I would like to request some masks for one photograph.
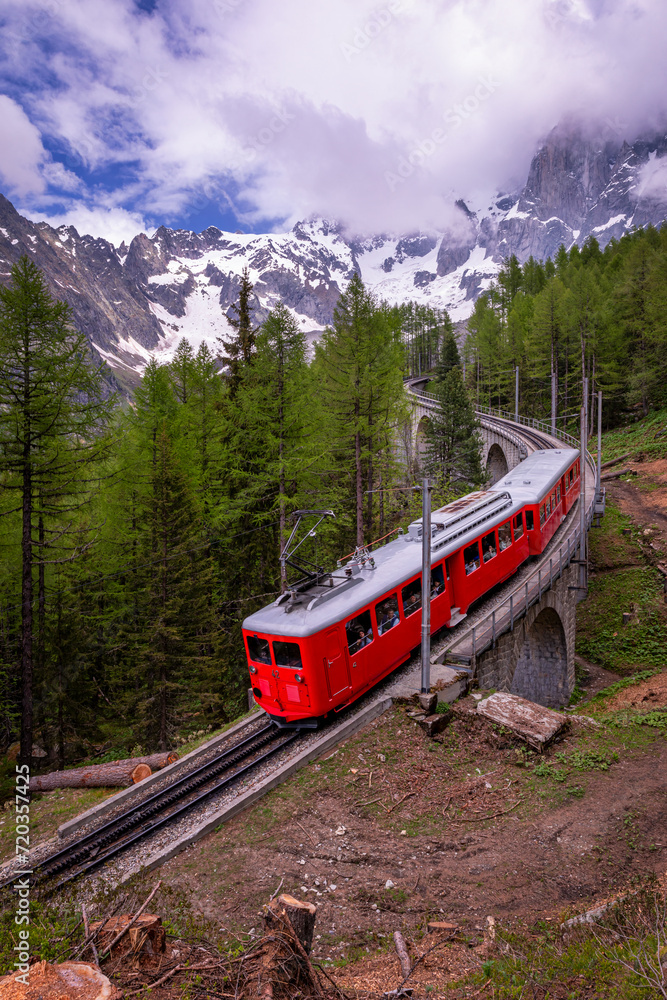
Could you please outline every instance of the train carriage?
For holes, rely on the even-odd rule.
[[[492,486],[493,490],[509,490],[516,499],[523,500],[530,555],[537,555],[542,552],[564,519],[579,495],[580,478],[579,473],[580,468],[579,453],[576,449],[551,449],[536,451]]]
[[[243,628],[253,693],[258,704],[280,725],[316,725],[319,719],[355,700],[410,656],[421,637],[421,586],[422,520],[417,518],[404,533],[372,553],[360,548],[345,566],[287,591],[277,601],[244,619]],[[433,512],[431,519],[431,631],[458,625],[473,603],[498,584],[508,579],[529,556],[541,552],[563,519],[578,490],[578,451],[557,449],[535,453],[488,490],[469,494]]]

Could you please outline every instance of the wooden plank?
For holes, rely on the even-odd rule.
[[[507,727],[540,752],[567,724],[567,719],[556,712],[517,696],[502,692],[497,692],[477,704],[477,712],[497,723]]]

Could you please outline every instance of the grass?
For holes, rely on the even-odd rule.
[[[69,788],[31,796],[30,817],[30,838],[32,846],[55,835],[58,826],[113,794],[117,789],[101,788],[89,788],[75,789]],[[11,798],[0,811],[0,862],[8,860],[15,853],[15,825],[14,802]]]
[[[628,518],[609,502],[601,528],[590,532],[591,563],[599,571],[590,577],[588,598],[577,607],[576,652],[584,658],[620,675],[635,674],[638,668],[662,667],[667,647],[667,619],[664,606],[662,580],[659,572],[646,563],[637,542],[638,535]],[[623,625],[623,612],[630,612],[633,616],[629,624]]]
[[[659,459],[667,456],[667,408],[651,412],[646,418],[624,427],[603,434],[603,450],[602,455],[603,461],[615,459],[627,454],[636,459]]]

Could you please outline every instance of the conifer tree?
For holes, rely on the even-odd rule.
[[[47,561],[49,549],[58,551],[52,558],[73,559],[87,547],[86,533],[73,515],[90,497],[95,478],[91,468],[105,451],[105,442],[100,433],[107,419],[111,403],[103,398],[102,372],[91,364],[85,337],[73,330],[71,311],[67,303],[54,301],[37,266],[25,256],[12,267],[10,287],[0,288],[0,474],[4,497],[3,513],[9,515],[20,510],[21,588],[21,673],[22,679],[21,758],[25,763],[31,760],[33,735],[34,601],[34,572]]]
[[[372,489],[377,454],[388,448],[392,433],[400,417],[403,397],[401,370],[402,351],[388,324],[384,313],[364,286],[359,276],[355,274],[335,307],[332,327],[326,331],[316,347],[314,374],[318,381],[318,388],[329,418],[327,429],[329,439],[336,451],[336,462],[341,472],[347,468],[352,474],[356,545],[362,545],[364,540],[364,488]],[[372,506],[369,502],[368,523],[372,521]]]
[[[426,446],[425,465],[428,475],[434,479],[439,490],[445,499],[452,495],[460,495],[462,485],[473,487],[480,486],[485,478],[481,463],[481,441],[479,426],[465,388],[460,367],[451,368],[444,377],[432,383],[432,391],[439,403],[439,410],[431,415],[426,430]]]
[[[227,317],[229,323],[236,332],[232,338],[218,337],[225,353],[221,356],[223,363],[227,366],[230,391],[233,397],[236,393],[240,379],[242,366],[250,364],[255,350],[255,342],[257,329],[252,322],[252,313],[254,308],[251,301],[253,286],[250,280],[248,267],[243,268],[238,304],[234,303],[231,308],[235,315]]]

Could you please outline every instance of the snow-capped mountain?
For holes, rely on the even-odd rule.
[[[659,225],[667,216],[667,135],[639,139],[630,146],[612,133],[593,139],[577,127],[560,127],[552,132],[533,159],[525,185],[520,191],[495,193],[492,198],[456,201],[461,223],[450,231],[352,238],[338,225],[321,219],[299,223],[289,232],[277,235],[229,234],[212,227],[199,234],[160,227],[152,236],[136,235],[129,247],[79,234],[74,228],[27,221],[0,194],[0,281],[7,281],[11,265],[24,253],[32,257],[45,274],[54,294],[70,302],[78,326],[87,335],[94,353],[105,359],[123,384],[135,382],[151,354],[167,361],[181,337],[187,336],[196,348],[204,339],[217,352],[216,338],[228,333],[227,312],[237,298],[242,270],[247,265],[255,289],[255,318],[259,321],[281,299],[312,340],[331,322],[335,302],[356,270],[378,297],[397,304],[411,300],[447,309],[455,321],[468,317],[476,297],[493,281],[504,258],[513,253],[521,260],[553,256],[562,242],[568,247],[593,235],[603,245],[634,226]]]

